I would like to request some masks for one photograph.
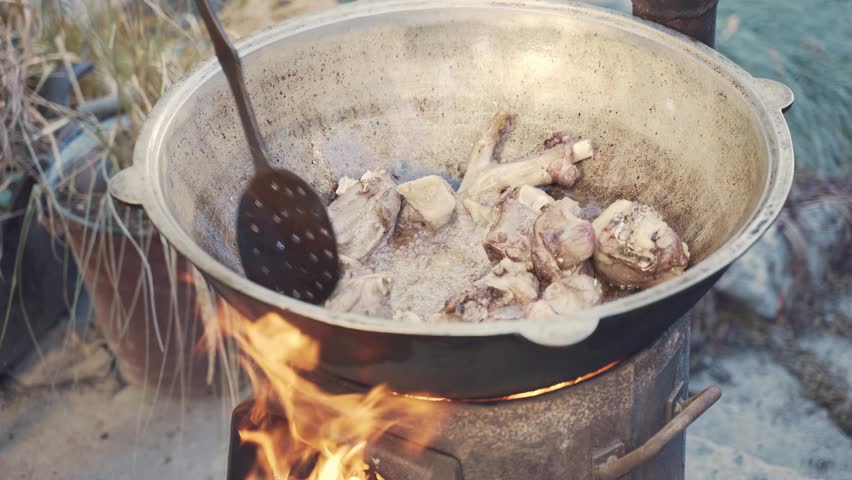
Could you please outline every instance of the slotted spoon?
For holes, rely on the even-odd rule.
[[[210,35],[216,54],[233,92],[240,118],[250,149],[255,172],[240,200],[237,219],[237,240],[239,253],[247,278],[265,287],[291,297],[315,304],[321,304],[332,294],[340,276],[336,239],[328,214],[320,197],[307,182],[289,170],[275,167],[271,164],[265,142],[261,136],[246,88],[239,54],[228,38],[207,0],[196,0],[197,7]]]

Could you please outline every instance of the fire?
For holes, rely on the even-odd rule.
[[[440,430],[444,409],[438,405],[397,396],[383,385],[364,393],[333,394],[306,380],[303,374],[315,370],[319,362],[320,348],[316,341],[301,332],[280,315],[269,313],[256,320],[246,319],[224,303],[219,316],[221,332],[235,339],[242,352],[241,360],[254,388],[255,402],[250,412],[252,428],[240,428],[239,433],[241,441],[255,446],[258,451],[254,469],[248,479],[353,480],[377,480],[382,478],[375,472],[371,472],[366,459],[368,446],[391,429],[402,429],[412,445],[427,445]]]
[[[365,392],[338,394],[326,391],[307,379],[319,365],[320,345],[277,313],[269,313],[256,320],[246,318],[226,303],[208,296],[204,299],[205,336],[195,348],[217,348],[211,338],[225,335],[234,339],[241,351],[240,360],[253,386],[254,402],[243,425],[237,426],[241,444],[254,446],[257,460],[246,480],[386,480],[377,472],[373,471],[367,461],[371,444],[392,429],[408,440],[407,445],[419,450],[426,447],[439,432],[451,404],[451,399],[395,393],[385,386],[379,386]],[[498,398],[462,400],[466,402],[492,402],[524,399],[566,388],[601,374],[620,363],[614,362],[596,371],[553,386]],[[201,285],[205,284],[198,274],[179,280]]]
[[[542,395],[575,385],[595,377],[613,368],[618,365],[621,361],[615,361],[595,371],[579,377],[575,379],[563,382],[547,387],[530,391],[499,397],[487,398],[467,399],[463,402],[472,403],[486,403],[526,399]],[[404,397],[432,402],[452,402],[457,400],[440,397],[434,397],[423,395],[401,394]]]

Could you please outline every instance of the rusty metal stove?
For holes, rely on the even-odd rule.
[[[416,457],[408,456],[405,437],[393,433],[386,435],[369,448],[369,457],[376,471],[387,480],[447,480],[594,479],[684,479],[684,429],[720,397],[719,387],[711,387],[687,400],[690,314],[678,321],[652,345],[608,370],[578,384],[522,399],[481,402],[450,402],[448,417],[443,420],[442,434]],[[255,461],[255,449],[249,445],[240,445],[237,429],[246,427],[250,400],[234,410],[227,480],[242,480]],[[362,391],[356,387],[326,380],[322,386],[337,391]]]

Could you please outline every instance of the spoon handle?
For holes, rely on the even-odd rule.
[[[238,52],[227,36],[217,16],[210,6],[207,0],[195,0],[196,4],[210,36],[217,57],[233,93],[241,121],[250,149],[256,172],[270,169],[271,167],[265,142],[260,134],[253,108],[246,89],[242,66]]]

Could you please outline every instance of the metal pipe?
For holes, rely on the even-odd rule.
[[[633,0],[633,15],[666,26],[691,37],[713,48],[715,41],[716,16],[718,0]]]

